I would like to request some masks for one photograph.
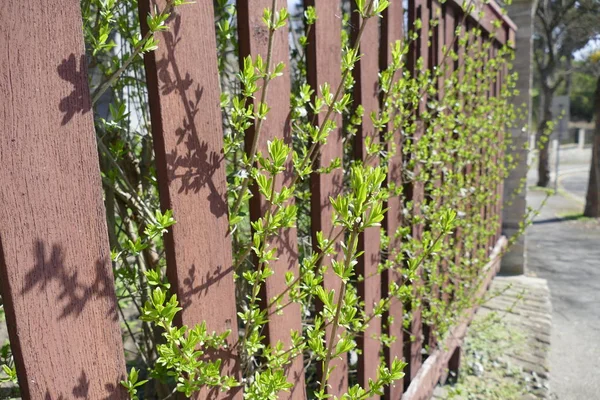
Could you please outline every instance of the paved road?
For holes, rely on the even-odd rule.
[[[572,172],[567,173],[563,174],[559,174],[559,187],[560,187],[570,194],[576,197],[580,202],[584,202],[585,200],[587,190],[589,175],[589,167],[584,169],[578,169]]]
[[[587,173],[584,163],[578,165],[567,165],[563,171],[571,170],[568,174],[559,174],[559,180],[564,190],[572,191],[566,195],[561,194],[550,197],[542,211],[528,231],[528,272],[547,280],[550,290],[553,309],[553,327],[549,362],[551,391],[561,400],[587,400],[600,399],[600,222],[588,220],[574,219],[574,215],[582,212],[583,203],[577,199],[585,196]],[[533,207],[538,207],[546,195],[543,191],[530,190],[528,196],[528,204]]]

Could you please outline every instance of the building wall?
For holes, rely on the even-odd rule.
[[[518,163],[505,182],[504,193],[503,234],[510,238],[518,232],[520,223],[524,218],[527,209],[526,196],[527,190],[526,179],[528,167],[527,162],[527,151],[524,146],[528,143],[531,127],[531,94],[533,67],[532,50],[533,19],[536,0],[514,0],[507,10],[509,16],[517,26],[515,49],[515,58],[513,62],[513,70],[519,74],[517,85],[520,94],[514,98],[514,102],[517,107],[527,103],[528,110],[525,117],[515,125],[519,127],[528,127],[527,129],[515,128],[509,131],[516,149],[514,155]],[[523,274],[526,267],[526,236],[520,236],[504,257],[502,262],[501,273],[508,274]],[[521,190],[515,193],[521,186]]]

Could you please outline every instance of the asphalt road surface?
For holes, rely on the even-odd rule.
[[[587,190],[589,176],[589,168],[584,169],[579,169],[575,171],[559,175],[559,187],[568,193],[576,197],[580,202],[584,202]]]

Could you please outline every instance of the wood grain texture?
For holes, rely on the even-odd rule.
[[[254,60],[259,53],[266,62],[269,32],[262,20],[263,10],[275,6],[276,12],[287,6],[287,2],[280,0],[238,0],[238,13],[240,60],[250,54]],[[290,81],[289,68],[285,68],[282,76],[276,78],[269,85],[266,100],[270,110],[261,130],[257,150],[266,155],[268,141],[277,138],[283,139],[286,144],[291,146],[292,140],[289,123],[290,101]],[[277,261],[271,262],[270,266],[276,273],[267,280],[261,297],[265,305],[286,290],[285,275],[289,270],[297,277],[299,273],[298,262],[297,237],[296,228],[283,230],[270,244],[277,249]],[[287,349],[291,342],[289,333],[293,330],[301,332],[301,306],[296,303],[289,303],[288,296],[284,296],[282,304],[289,304],[283,310],[283,315],[272,314],[265,333],[268,341],[274,345],[280,340]],[[280,393],[280,398],[305,399],[304,371],[302,357],[296,357],[287,370],[288,381],[294,383],[294,388],[288,393]],[[272,66],[280,62],[289,65],[288,26],[276,31],[273,39]],[[250,213],[252,221],[258,219],[266,211],[266,203],[254,187],[254,195],[250,203]],[[276,191],[284,185],[289,185],[292,180],[292,167],[290,158],[286,172],[276,180]],[[246,135],[248,148],[255,134],[252,127]],[[260,87],[263,83],[258,81]]]
[[[309,31],[306,55],[308,84],[315,90],[315,95],[320,94],[319,89],[323,84],[328,83],[334,94],[341,81],[341,3],[337,0],[305,0],[304,5],[315,7],[318,19]],[[343,230],[339,227],[334,227],[332,222],[333,210],[329,199],[337,197],[343,191],[343,169],[337,169],[328,174],[314,173],[311,177],[311,222],[313,246],[313,250],[318,252],[316,233],[322,231],[325,237],[334,238]],[[316,167],[326,167],[336,158],[343,159],[342,126],[342,120],[340,114],[334,113],[332,119],[336,124],[338,128],[329,135],[327,143],[320,147]],[[331,361],[330,366],[335,369],[330,375],[327,393],[339,397],[348,391],[348,364],[346,355],[342,358],[336,358]],[[325,274],[323,284],[326,290],[335,290],[339,300],[341,281],[331,268],[331,258],[327,257],[323,260],[323,264],[330,267]],[[315,124],[321,127],[325,119],[326,109],[316,116]],[[342,250],[339,244],[343,237],[339,237],[336,249],[336,261],[342,261]],[[326,341],[331,341],[330,327],[326,332]],[[317,300],[317,308],[323,307]],[[340,327],[338,334],[344,332]]]
[[[158,50],[146,54],[144,59],[148,84],[152,129],[161,206],[163,210],[171,209],[177,222],[164,237],[168,278],[183,308],[175,320],[178,324],[192,327],[205,321],[209,331],[224,332],[231,329],[230,350],[213,353],[211,357],[221,359],[223,373],[239,375],[239,360],[234,350],[238,330],[232,260],[232,242],[228,234],[227,191],[221,118],[219,78],[212,1],[200,1],[177,8],[169,22],[170,29],[155,35],[160,43]],[[241,390],[224,393],[202,390],[194,397],[199,399],[214,398],[241,398]],[[141,0],[140,15],[147,15],[154,2]],[[157,5],[161,10],[167,2],[162,0]],[[146,32],[145,17],[140,19]]]
[[[392,61],[392,44],[404,38],[403,28],[404,14],[402,2],[392,2],[384,12],[381,20],[380,41],[380,70],[385,70]],[[384,355],[388,367],[396,358],[400,360],[404,359],[403,307],[401,302],[394,302],[389,311],[382,319],[385,325],[384,333],[397,338],[389,347],[384,347]],[[401,238],[395,235],[398,229],[402,224],[402,200],[400,196],[391,196],[386,205],[387,211],[383,225],[390,240],[388,255],[390,259],[396,258],[401,251]],[[402,170],[403,166],[402,151],[402,134],[400,130],[396,130],[393,135],[392,143],[387,144],[388,151],[396,151],[389,161],[387,183],[388,187],[402,185]],[[398,286],[402,284],[402,275],[398,270],[388,269],[382,273],[382,292],[389,296],[389,288],[391,283],[396,282]],[[400,399],[404,390],[404,382],[400,380],[385,389],[385,399]],[[402,71],[397,71],[395,80],[401,79]],[[394,129],[391,123],[388,129]]]
[[[372,123],[370,116],[372,112],[378,113],[379,109],[378,77],[379,67],[379,32],[377,20],[373,18],[368,20],[360,41],[360,50],[361,58],[357,63],[353,71],[355,81],[354,92],[354,105],[361,104],[364,108],[363,120],[356,134],[354,146],[354,159],[365,161],[368,165],[377,165],[380,161],[372,155],[368,160],[365,145],[365,139],[370,136],[375,144],[380,139]],[[381,281],[380,276],[377,272],[380,259],[380,227],[370,227],[360,234],[358,242],[358,251],[364,251],[363,255],[358,258],[356,269],[358,275],[362,275],[365,279],[358,283],[358,294],[364,302],[366,315],[371,315],[374,309],[373,305],[381,299]],[[358,381],[361,386],[368,387],[368,380],[376,378],[377,370],[381,345],[378,339],[381,334],[381,318],[374,318],[362,336],[356,341],[363,352],[358,359]],[[352,1],[352,44],[356,40],[361,22],[360,14],[355,10],[356,4]]]
[[[111,263],[87,76],[79,1],[72,0],[4,2],[0,16],[0,203],[0,281],[11,344],[17,368],[22,396],[26,399],[127,399],[126,390],[118,383],[125,376],[125,365]]]

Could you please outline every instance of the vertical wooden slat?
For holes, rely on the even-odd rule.
[[[429,67],[434,75],[436,70],[442,67],[440,64],[443,58],[444,32],[444,23],[442,5],[437,0],[431,0],[429,4],[431,11],[431,20],[437,22],[437,25],[432,27],[431,45],[429,49]],[[441,74],[436,80],[437,98],[441,99],[443,92],[443,87],[444,77]]]
[[[422,22],[421,29],[418,33],[418,39],[412,43],[409,57],[411,72],[415,78],[420,72],[416,70],[417,59],[422,58],[424,68],[428,67],[428,52],[430,11],[426,0],[409,1],[409,22],[411,31],[415,29],[414,23],[418,18]],[[408,364],[406,372],[405,383],[405,388],[415,376],[422,364],[423,333],[422,314],[421,306],[411,310],[412,318],[410,330],[405,347],[405,352]],[[408,185],[407,198],[413,202],[412,216],[421,216],[421,204],[424,199],[424,182],[417,180]],[[417,125],[413,140],[416,144],[422,136],[425,128],[422,120],[417,120]],[[417,240],[421,240],[424,226],[420,223],[412,226],[412,235]],[[422,98],[417,111],[417,115],[421,115],[426,109],[426,100]],[[414,282],[415,292],[418,297],[417,286],[423,284],[421,280],[421,271],[417,271],[418,279]],[[420,164],[416,162],[413,173],[416,178],[420,173]],[[416,301],[420,302],[423,300],[417,297]]]
[[[497,182],[491,181],[492,185],[493,195],[488,201],[487,207],[486,224],[490,231],[493,226],[493,219],[497,212],[496,208],[497,204],[495,200],[497,189]],[[488,51],[488,60],[490,61],[494,59],[496,54],[495,41],[490,35],[490,47]],[[487,246],[488,250],[487,255],[489,257],[495,244],[495,234],[489,234]],[[488,93],[488,98],[491,98],[495,96],[495,79],[490,78]],[[498,157],[495,153],[492,158],[492,168],[496,168]],[[492,139],[490,146],[495,146],[496,149],[499,144],[496,139]],[[491,177],[488,172],[488,177]]]
[[[497,208],[498,222],[496,236],[496,240],[499,240],[502,235],[502,212],[504,192],[504,178],[503,176],[499,183],[497,190]],[[496,96],[501,96],[506,66],[502,67],[504,68],[499,69],[497,76],[496,91]],[[503,144],[504,138],[504,133],[503,129],[499,129],[499,143]],[[504,161],[504,153],[502,150],[499,155],[500,160]],[[502,46],[498,46],[498,52]],[[508,37],[508,30],[507,35]]]
[[[319,94],[319,87],[328,82],[334,94],[341,81],[341,4],[338,0],[322,1],[304,0],[305,6],[314,6],[318,17],[316,22],[310,29],[308,36],[308,45],[306,54],[308,82],[315,92],[315,96]],[[314,173],[311,177],[311,220],[314,251],[319,251],[317,245],[316,232],[322,231],[325,237],[333,238],[340,234],[342,228],[333,226],[332,219],[333,210],[329,198],[334,198],[342,192],[343,186],[343,173],[342,169],[337,169],[328,174]],[[339,128],[330,133],[326,144],[319,149],[319,156],[316,163],[318,167],[326,167],[336,158],[343,159],[342,123],[340,115],[334,112],[333,120]],[[347,357],[333,359],[329,365],[334,369],[330,375],[327,393],[339,397],[347,391],[348,385],[348,368]],[[324,286],[326,290],[334,290],[339,297],[341,281],[332,270],[328,269],[324,277]],[[324,122],[326,110],[315,116],[315,124],[321,127]],[[337,260],[341,261],[342,248],[337,248]],[[326,333],[328,342],[333,339],[329,335],[331,330],[327,329]],[[325,265],[329,265],[332,260],[328,258],[322,261]],[[335,301],[340,301],[338,296]],[[340,328],[339,333],[344,332]],[[321,307],[321,303],[316,306]]]
[[[469,71],[465,63],[473,58],[473,23],[468,16],[463,19],[462,24],[464,34],[467,38],[464,46],[459,49],[459,80],[462,85],[466,82],[470,83],[474,78],[470,75],[474,74],[472,64]],[[464,203],[464,211],[468,218],[473,218],[473,198],[470,189],[475,184],[477,172],[476,160],[471,159],[464,169],[465,181],[465,187],[468,191]],[[472,270],[472,266],[467,265],[466,258],[472,258],[477,249],[477,244],[475,241],[469,245],[473,247],[468,249],[466,243],[463,243],[459,259],[462,269],[466,270],[467,277]],[[469,110],[473,97],[468,97],[461,93],[461,99],[463,114],[467,117],[471,111]],[[466,130],[463,135],[465,140],[472,140],[467,136],[473,133]],[[468,288],[471,282],[462,281],[463,288]],[[465,225],[464,230],[469,229]]]
[[[482,184],[485,179],[486,171],[485,165],[486,153],[484,146],[485,141],[482,140],[479,149],[478,175],[476,179],[475,186],[478,192]],[[485,34],[482,30],[482,34],[477,36],[476,40],[477,46],[476,50],[478,54],[478,58],[482,60],[482,65],[478,67],[476,72],[477,76],[482,76],[485,69],[484,63],[486,57],[482,56],[484,40],[483,35]],[[481,228],[485,229],[486,223],[486,204],[484,200],[483,203],[479,204],[480,226]],[[484,236],[480,236],[478,239],[478,250],[483,250],[484,258],[486,258],[488,253],[487,243]],[[486,83],[478,81],[478,96],[487,96],[488,87],[482,86]],[[484,259],[479,261],[485,263]]]
[[[456,82],[455,85],[456,94],[462,103],[462,94],[458,91],[458,87],[462,81],[464,76],[464,70],[463,66],[464,58],[464,48],[460,43],[461,38],[465,36],[464,14],[461,8],[452,4],[446,3],[446,10],[447,18],[453,18],[453,22],[452,27],[447,26],[446,32],[454,38],[453,46],[453,50],[456,55],[456,60],[448,60],[451,64],[451,69],[455,75]],[[460,270],[462,266],[462,250],[464,246],[463,239],[463,228],[459,223],[455,228],[452,240],[454,257],[453,260],[449,260],[452,264],[454,268],[453,279],[453,292],[451,297],[451,301],[458,297],[456,292],[460,289]],[[464,173],[464,167],[455,165],[453,173],[457,176]],[[464,202],[460,201],[458,211],[464,211]],[[457,141],[461,134],[461,132],[454,134]],[[460,29],[460,34],[455,33]],[[460,182],[460,178],[456,178]],[[462,182],[464,186],[464,179]]]
[[[83,41],[79,2],[74,0],[4,2],[0,16],[0,96],[0,266],[0,281],[9,334],[23,398],[37,400],[70,398],[127,399],[126,392],[119,382],[125,376],[125,366],[103,203]]]
[[[402,2],[396,1],[391,3],[384,12],[381,22],[380,47],[380,70],[385,70],[392,61],[392,44],[399,40],[403,40],[403,28],[404,12]],[[385,333],[396,338],[395,342],[384,349],[385,360],[389,367],[395,358],[404,359],[403,348],[403,307],[401,302],[394,302],[389,311],[382,320],[386,321],[391,317],[393,323],[387,325]],[[384,222],[384,227],[390,241],[388,255],[389,259],[394,259],[400,252],[401,238],[395,237],[396,232],[402,223],[402,199],[398,196],[391,196],[386,205],[387,211]],[[402,134],[399,129],[393,133],[392,142],[395,146],[395,154],[389,159],[387,182],[389,188],[392,184],[399,187],[402,183]],[[382,293],[389,294],[389,287],[392,282],[402,284],[402,275],[396,270],[390,269],[382,272]],[[400,399],[404,389],[402,380],[385,389],[385,399]],[[402,71],[397,71],[395,80],[401,79]],[[388,145],[388,151],[392,150],[394,146]],[[393,124],[390,124],[389,129],[393,129]]]
[[[483,48],[484,40],[481,36],[485,35],[485,31],[478,24],[477,28],[481,29],[481,34],[477,36],[477,51],[481,64],[481,66],[477,68],[476,75],[478,78],[478,96],[487,96],[487,88],[483,79],[483,72],[485,68],[483,54]],[[485,200],[477,201],[479,206],[479,215],[480,221],[479,225],[482,231],[479,236],[477,251],[482,251],[483,257],[480,258],[480,262],[485,263],[487,248],[487,244],[485,240],[485,234],[483,231],[485,229],[486,209]],[[485,138],[481,137],[481,144],[478,149],[479,156],[478,165],[478,174],[475,187],[476,187],[476,193],[480,193],[480,187],[484,184],[485,174],[486,176],[485,165],[486,153],[484,149],[485,143]],[[475,108],[479,107],[479,100],[475,100],[477,101]]]
[[[465,74],[465,67],[464,63],[466,50],[465,45],[461,45],[459,42],[465,38],[468,34],[468,27],[463,10],[457,10],[456,19],[457,17],[457,29],[460,28],[460,35],[457,39],[457,43],[456,47],[457,57],[456,67],[458,70],[458,75],[459,83],[463,82]],[[463,100],[463,97],[461,93],[461,100]]]
[[[169,281],[183,308],[176,322],[192,327],[205,321],[209,331],[223,332],[231,329],[230,344],[237,342],[237,323],[231,240],[228,235],[227,192],[221,119],[219,78],[212,2],[204,1],[186,5],[171,18],[169,30],[155,34],[160,43],[158,50],[145,55],[145,61],[161,208],[171,209],[177,222],[165,236],[165,248]],[[232,345],[230,350],[211,355],[223,361],[223,373],[238,375],[239,361]],[[154,1],[143,0],[139,4],[143,31],[147,31],[146,18]],[[241,398],[241,391],[219,394],[221,398]],[[210,393],[201,390],[195,398],[208,398]],[[157,3],[160,10],[166,5],[166,1],[161,0]],[[210,398],[220,397],[215,391]]]
[[[362,123],[359,127],[355,138],[354,155],[357,160],[362,160],[369,165],[378,165],[378,160],[375,156],[367,157],[365,145],[365,139],[370,136],[375,144],[379,139],[370,117],[371,113],[379,111],[378,79],[379,65],[379,29],[376,19],[370,19],[367,23],[362,35],[360,45],[360,52],[362,56],[353,70],[355,82],[354,91],[354,105],[361,104],[364,108],[364,115]],[[359,237],[358,249],[365,252],[358,260],[357,273],[366,279],[358,283],[358,292],[365,305],[365,314],[370,315],[373,311],[373,305],[381,299],[381,285],[380,276],[377,272],[380,256],[380,227],[372,227],[366,229]],[[376,378],[381,346],[378,338],[381,334],[381,321],[378,317],[370,322],[363,336],[358,338],[358,345],[363,350],[358,360],[358,381],[361,386],[368,387],[368,380]],[[362,22],[354,1],[352,4],[352,34],[353,42],[357,37],[359,28]]]
[[[455,68],[457,71],[458,86],[463,83],[465,74],[465,68],[464,64],[465,58],[465,46],[461,44],[466,35],[468,35],[464,12],[459,9],[454,9],[457,11],[456,16],[456,29],[460,29],[459,37],[456,38],[455,50],[457,54],[457,60],[455,64]],[[464,226],[457,226],[454,236],[455,248],[455,258],[454,262],[457,269],[463,269],[462,258],[464,247],[463,232]],[[465,212],[468,210],[467,201],[463,200],[461,205],[462,211]],[[459,99],[464,110],[464,97],[461,91],[459,94]],[[470,165],[460,172],[465,176],[470,170]],[[457,285],[461,284],[459,279],[456,283]],[[463,180],[463,185],[465,185],[467,181]]]
[[[453,52],[455,44],[455,33],[456,25],[455,10],[453,6],[447,3],[443,5],[443,43],[446,49],[446,56],[443,61],[445,70],[443,77],[444,81],[448,81],[452,79],[455,65],[451,53]],[[449,304],[451,290],[451,276],[449,266],[451,261],[446,256],[442,261],[442,268],[444,276],[444,286],[442,294],[442,299],[445,304]],[[441,83],[439,95],[443,98],[445,91],[444,82]],[[446,190],[455,191],[447,185],[456,184],[453,182],[445,184]],[[450,237],[445,237],[445,245],[448,246],[450,242]],[[446,167],[452,172],[453,167],[451,161]],[[454,135],[451,131],[446,134],[450,137]],[[454,87],[451,91],[455,91]]]
[[[442,11],[441,5],[436,0],[432,0],[428,2],[431,15],[431,44],[428,51],[429,63],[429,70],[435,83],[436,95],[434,100],[441,100],[443,93],[443,86],[444,78],[441,74],[435,78],[440,69],[443,56],[444,30]],[[433,193],[425,193],[430,201],[434,201],[437,208],[441,207],[444,200],[440,197],[435,198],[435,192],[439,190],[442,184],[441,168],[434,172],[432,176],[435,180]],[[436,347],[437,342],[435,336],[436,327],[427,325],[424,328],[425,341],[430,349],[430,351]],[[443,288],[436,283],[431,285],[431,292],[429,296],[433,299],[440,299]],[[436,275],[444,273],[443,259],[441,262],[439,266],[431,266],[432,269],[437,267],[437,271],[433,273],[431,279],[436,278]],[[431,129],[440,130],[440,126],[436,126]],[[434,27],[433,21],[438,22]],[[442,142],[446,140],[442,138]],[[427,307],[431,307],[430,303]]]
[[[276,12],[288,6],[286,2],[274,0],[238,0],[238,20],[240,55],[240,60],[249,55],[254,59],[260,54],[266,63],[269,32],[262,19],[264,9],[274,7]],[[269,84],[266,102],[270,108],[267,118],[263,123],[258,142],[258,151],[267,154],[267,142],[275,138],[282,138],[287,145],[291,146],[292,140],[289,123],[290,101],[290,80],[289,69],[285,69],[282,76],[276,78]],[[286,290],[285,275],[289,271],[297,277],[299,272],[296,228],[284,230],[271,242],[271,246],[276,247],[278,260],[271,262],[270,266],[276,273],[267,280],[261,297],[265,305]],[[265,333],[268,341],[273,345],[280,341],[288,348],[291,343],[291,330],[302,332],[300,304],[293,303],[285,307],[282,316],[272,313]],[[305,398],[304,371],[302,357],[296,357],[287,370],[288,380],[295,385],[289,394],[281,394],[279,398],[301,399]],[[276,31],[273,38],[272,55],[272,68],[281,61],[289,66],[288,27]],[[262,216],[267,204],[254,188],[254,195],[250,203],[250,219],[255,220]],[[291,183],[291,159],[288,164],[288,169],[283,178],[280,176],[276,183],[276,190]],[[255,132],[252,127],[246,136],[248,145],[253,140]],[[289,300],[286,295],[281,303],[288,304]]]

